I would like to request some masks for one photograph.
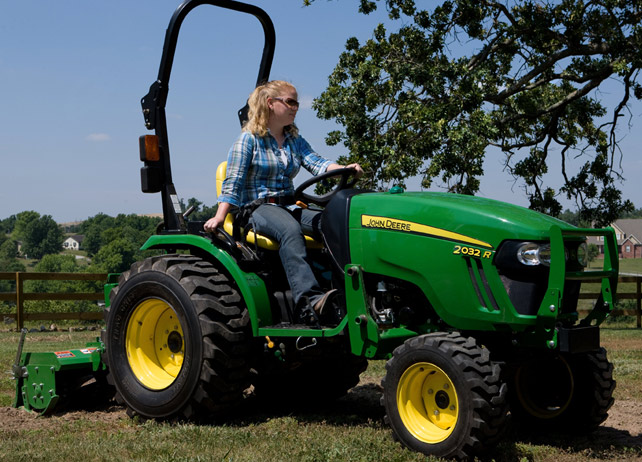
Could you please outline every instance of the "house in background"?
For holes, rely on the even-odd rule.
[[[79,250],[84,239],[84,235],[73,235],[69,237],[63,242],[63,249],[68,250]]]
[[[624,259],[635,258],[642,258],[642,219],[620,219],[610,225],[615,230],[618,248],[619,257]],[[597,244],[599,251],[599,257],[603,256],[604,252],[604,241],[603,237],[590,236],[587,242],[590,244]]]

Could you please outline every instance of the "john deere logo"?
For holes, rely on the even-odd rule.
[[[384,229],[422,235],[479,246],[492,249],[493,246],[483,241],[460,234],[437,228],[413,222],[385,217],[366,215],[362,215],[361,220],[362,227]]]

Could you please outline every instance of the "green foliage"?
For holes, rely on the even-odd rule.
[[[139,247],[131,241],[124,238],[116,238],[101,248],[96,254],[93,260],[94,266],[105,272],[122,272],[127,270],[136,259],[136,255]]]
[[[95,284],[91,281],[59,281],[27,280],[24,284],[24,292],[53,293],[69,293],[92,292],[99,291],[100,287]],[[86,301],[58,301],[44,300],[42,301],[31,301],[25,302],[26,309],[30,312],[58,312],[85,311],[96,306],[96,302]],[[80,268],[77,263],[74,255],[61,255],[45,255],[34,267],[34,271],[39,272],[64,273],[75,273],[80,272]]]
[[[366,173],[361,183],[367,188],[384,189],[418,174],[427,188],[438,178],[449,191],[468,194],[477,193],[487,151],[491,146],[504,152],[506,170],[522,182],[532,208],[556,216],[562,212],[559,195],[576,200],[583,220],[603,226],[634,207],[630,201],[623,200],[615,182],[620,179],[616,130],[631,97],[642,98],[642,86],[639,82],[642,6],[623,0],[603,0],[587,3],[577,0],[546,3],[521,0],[507,4],[492,1],[448,0],[438,4],[405,0],[359,1],[362,14],[371,12],[384,2],[390,17],[401,25],[391,33],[380,23],[365,44],[350,37],[322,95],[313,104],[320,117],[338,122],[344,129],[327,134],[328,144],[343,143],[351,153],[341,161],[361,163]],[[596,90],[608,80],[620,82],[622,95],[610,112],[597,98]],[[544,183],[550,165],[560,165],[564,183],[558,190]],[[570,160],[577,157],[581,164],[574,174]]]
[[[35,265],[34,270],[37,272],[52,272],[56,273],[61,272],[66,272],[71,273],[78,272],[78,266],[75,257],[71,255],[46,255]]]
[[[642,218],[642,208],[638,208],[629,212],[624,213],[619,217],[622,218]]]
[[[0,235],[6,234],[10,234],[13,232],[15,225],[16,220],[16,216],[15,215],[11,215],[10,217],[0,220]]]
[[[22,249],[22,253],[32,258],[39,259],[45,255],[58,253],[62,248],[63,234],[60,228],[50,215],[45,215],[41,217],[39,213],[32,211],[26,211],[18,214],[14,230],[14,235],[17,239],[21,239],[23,244]]]
[[[154,234],[161,219],[131,214],[127,215],[121,214],[114,218],[102,213],[88,219],[80,225],[80,232],[84,235],[83,248],[92,259],[92,264],[87,270],[99,272],[121,272],[127,270],[132,263],[151,253],[149,252],[140,252],[140,248],[149,237]]]
[[[591,262],[595,260],[599,254],[599,249],[597,245],[592,243],[588,245],[588,261]]]
[[[17,215],[14,224],[13,234],[15,238],[19,240],[25,238],[27,231],[27,226],[32,222],[40,218],[40,213],[33,211],[23,211]]]
[[[0,272],[23,272],[27,270],[24,264],[14,258],[7,258],[7,259],[0,257]],[[15,292],[16,288],[15,280],[0,280],[0,293],[7,292]],[[16,307],[14,302],[4,302],[0,302],[0,311],[3,311],[7,307]],[[12,241],[6,241],[5,244],[6,244]]]
[[[11,239],[4,235],[0,234],[0,262],[4,261],[6,262],[10,261],[14,259],[18,256],[18,249],[16,240]]]

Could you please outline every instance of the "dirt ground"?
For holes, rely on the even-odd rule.
[[[50,428],[58,423],[80,420],[101,423],[116,423],[120,421],[129,419],[124,408],[114,404],[107,404],[96,410],[70,410],[62,411],[46,417],[41,417],[34,413],[27,412],[22,409],[7,407],[0,407],[0,431],[11,431],[36,430]],[[609,417],[590,437],[591,441],[600,446],[605,445],[632,447],[642,447],[642,401],[622,400],[617,400],[609,412]],[[361,407],[365,413],[376,413],[379,408],[380,386],[372,384],[356,386],[344,399],[349,402],[348,406],[355,412]],[[113,428],[136,428],[114,425]],[[381,417],[383,417],[383,409],[381,409]]]

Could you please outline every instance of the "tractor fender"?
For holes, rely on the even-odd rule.
[[[170,235],[153,235],[142,245],[141,250],[160,249],[188,250],[193,254],[201,256],[205,253],[222,265],[227,273],[231,276],[238,287],[249,314],[253,335],[257,337],[259,327],[263,325],[272,325],[272,317],[268,293],[264,282],[256,273],[243,271],[232,256],[215,246],[210,240],[200,236],[187,234],[174,234]]]

